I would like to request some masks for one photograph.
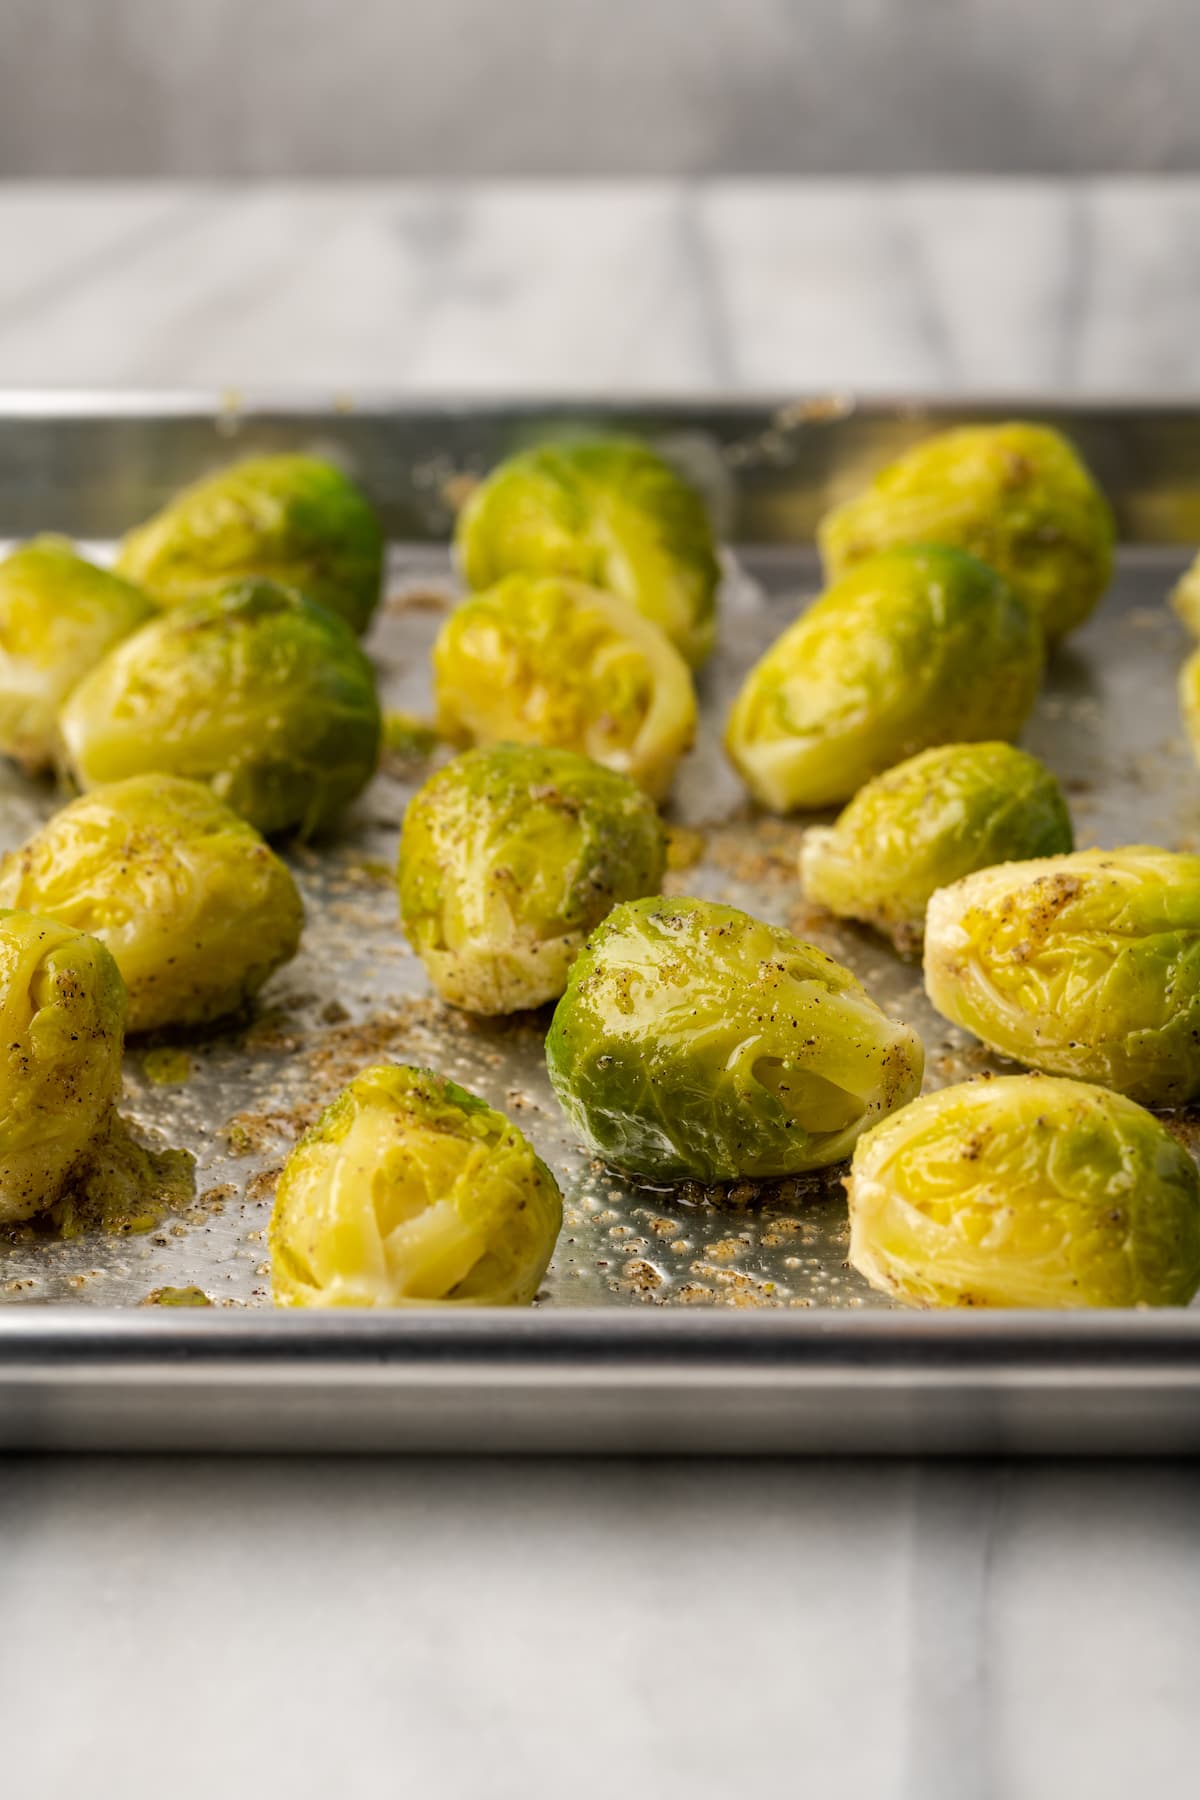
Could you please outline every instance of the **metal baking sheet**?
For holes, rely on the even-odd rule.
[[[477,1022],[436,1003],[398,928],[391,874],[405,799],[430,768],[391,759],[332,841],[290,853],[309,916],[301,955],[265,988],[253,1013],[227,1031],[133,1041],[122,1112],[152,1149],[187,1153],[129,1229],[13,1227],[0,1240],[0,1443],[577,1449],[1200,1448],[1200,1314],[920,1315],[895,1310],[848,1268],[840,1172],[724,1194],[636,1190],[591,1162],[572,1139],[548,1090],[541,1053],[547,1014]],[[534,1311],[281,1317],[270,1310],[265,1237],[275,1176],[297,1134],[356,1070],[380,1059],[419,1061],[452,1075],[516,1118],[557,1173],[565,1195],[565,1231]],[[997,1064],[928,1009],[918,972],[868,934],[807,908],[794,869],[805,821],[756,818],[719,750],[719,725],[745,669],[819,585],[810,527],[826,501],[908,440],[945,422],[951,409],[850,407],[841,400],[753,408],[565,409],[574,419],[635,425],[683,457],[709,490],[729,536],[720,649],[702,680],[701,742],[684,767],[668,817],[678,830],[670,890],[725,899],[796,930],[851,965],[883,1006],[922,1031],[932,1087]],[[199,470],[268,444],[318,448],[347,462],[381,501],[396,532],[385,605],[370,641],[388,708],[428,711],[428,647],[456,590],[444,538],[464,486],[505,450],[555,424],[527,409],[235,408],[198,402],[11,401],[0,407],[0,538],[49,527],[74,532],[104,556],[115,533]],[[1063,779],[1081,843],[1200,845],[1200,777],[1183,742],[1172,695],[1185,640],[1163,600],[1200,530],[1200,413],[1110,408],[1070,415],[1024,402],[1014,409],[956,407],[954,417],[1017,410],[1063,422],[1106,474],[1127,537],[1115,586],[1093,621],[1056,654],[1026,741]],[[0,847],[18,843],[57,803],[52,789],[0,774]],[[203,1290],[212,1308],[166,1311],[144,1302],[185,1286]]]

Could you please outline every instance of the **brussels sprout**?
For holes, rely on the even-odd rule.
[[[478,1013],[493,1014],[538,1006],[561,995],[570,965],[587,935],[618,901],[657,892],[665,867],[665,835],[652,801],[627,778],[568,751],[504,745],[465,753],[430,779],[407,808],[400,850],[397,882],[405,930],[438,993],[449,1002]]]
[[[922,752],[864,786],[831,828],[812,828],[805,834],[801,854],[801,875],[806,897],[837,915],[869,923],[890,937],[902,955],[920,949],[927,902],[936,889],[993,864],[1068,852],[1074,847],[1070,816],[1057,781],[1036,758],[1003,742],[947,745]]]
[[[305,597],[269,582],[247,581],[172,609],[127,639],[75,688],[59,718],[69,772],[84,789],[143,773],[170,773],[205,782],[233,810],[268,835],[298,826],[306,835],[330,823],[367,782],[376,766],[382,725],[371,666],[345,623]]]
[[[686,664],[657,628],[615,596],[570,581],[517,575],[459,605],[442,626],[432,654],[440,733],[458,745],[512,741],[574,750],[633,778],[657,800],[666,796],[679,759],[693,742],[696,725],[696,700]]]
[[[362,492],[337,468],[312,456],[285,454],[244,461],[205,477],[180,492],[159,514],[124,537],[116,566],[167,606],[228,585],[235,580],[257,577],[295,588],[331,610],[360,634],[366,629],[378,603],[383,565],[383,540],[379,522]]]
[[[273,1297],[280,1306],[395,1306],[438,1303],[519,1304],[532,1301],[551,1257],[562,1220],[561,1198],[554,1178],[516,1127],[480,1099],[440,1076],[418,1068],[382,1065],[360,1073],[329,1107],[288,1158],[279,1182],[270,1227]]]
[[[1088,618],[1111,578],[1114,525],[1108,504],[1070,444],[1055,430],[1017,422],[948,430],[921,443],[878,474],[871,485],[826,516],[818,535],[828,575],[834,580],[863,559],[898,546],[943,543],[971,552],[1005,577],[1035,607],[1048,640],[1054,642]]]
[[[1065,1308],[1187,1304],[1200,1286],[1200,1176],[1190,1156],[1153,1116],[1126,1098],[1080,1082],[1027,1075],[965,1083],[923,1097],[860,1138],[846,1185],[850,1204],[851,1263],[874,1286],[914,1304]]]
[[[150,599],[129,583],[80,558],[67,540],[42,536],[20,546],[0,564],[0,752],[14,758],[31,774],[41,773],[55,761],[58,709],[76,683],[109,649],[155,614]]]
[[[826,806],[847,800],[869,779],[930,745],[1015,737],[1034,704],[1043,666],[1042,634],[1027,604],[996,573],[962,551],[935,547],[892,551],[853,568],[792,625],[749,673],[731,713],[725,738],[728,754],[759,803],[777,812]]]
[[[99,788],[58,812],[25,846],[0,862],[0,905],[21,907],[97,937],[114,956],[128,991],[127,1028],[132,1031],[205,1023],[238,1009],[298,947],[304,912],[291,874],[253,829],[197,782],[149,774]]]
[[[125,992],[114,958],[100,942],[67,926],[20,911],[4,909],[0,915],[0,1221],[23,1220],[54,1205],[108,1123],[121,1083]]]
[[[791,1175],[840,1161],[872,1120],[911,1099],[920,1089],[924,1052],[914,1031],[885,1017],[849,971],[818,950],[729,906],[700,900],[656,897],[622,904],[593,935],[572,968],[546,1044],[551,1084],[572,1123],[599,1158],[652,1185],[694,1180],[708,1184]]]
[[[719,574],[710,523],[702,497],[645,444],[621,440],[595,440],[537,448],[508,459],[475,491],[460,514],[456,544],[465,579],[473,589],[485,589],[513,573],[571,576],[616,595],[658,625],[693,668],[700,665],[712,651],[715,634],[715,597]]]
[[[984,869],[934,894],[927,909],[924,978],[930,999],[939,1013],[1019,1063],[1087,1081],[1091,1079],[1150,1106],[1180,1106],[1200,1093],[1200,857],[1142,847],[1089,851]]]

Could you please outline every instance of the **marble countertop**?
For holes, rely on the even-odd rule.
[[[805,1790],[828,1800],[1090,1800],[1187,1791],[1200,1660],[1200,1466],[1146,1465],[107,1460],[0,1461],[0,1698],[6,1790],[15,1796],[285,1794],[289,1800],[353,1800],[397,1791],[432,1800],[609,1799],[613,1792],[669,1800]],[[1200,181],[1089,184],[882,183],[191,189],[0,186],[0,385],[264,387],[523,393],[829,390],[1200,394]]]

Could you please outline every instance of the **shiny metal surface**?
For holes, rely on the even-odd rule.
[[[232,1032],[130,1045],[124,1111],[151,1143],[195,1156],[195,1193],[134,1234],[89,1231],[65,1240],[25,1227],[1,1242],[0,1444],[588,1449],[1200,1449],[1200,1316],[922,1317],[894,1312],[845,1266],[845,1211],[837,1174],[722,1197],[635,1191],[589,1163],[564,1129],[541,1065],[544,1016],[476,1023],[435,1003],[397,928],[390,872],[406,795],[427,770],[392,764],[377,778],[336,841],[292,857],[309,908],[304,950]],[[356,1069],[382,1057],[436,1065],[512,1113],[560,1176],[567,1224],[536,1311],[473,1316],[282,1317],[269,1312],[264,1237],[275,1173],[299,1131]],[[804,408],[644,409],[630,421],[684,451],[735,527],[755,527],[728,562],[720,652],[703,681],[704,729],[671,808],[682,853],[670,887],[726,899],[792,927],[852,965],[881,1003],[922,1031],[932,1086],[963,1077],[989,1060],[927,1009],[918,973],[865,933],[813,915],[794,880],[795,854],[804,823],[755,820],[718,749],[719,723],[743,671],[817,584],[807,533],[825,495],[948,413]],[[462,480],[541,422],[524,410],[274,412],[261,422],[159,406],[28,414],[12,398],[0,406],[0,536],[53,526],[96,543],[145,513],[178,481],[253,444],[298,444],[346,455],[410,541],[395,549],[387,604],[370,642],[390,707],[426,710],[428,645],[455,588],[441,535]],[[1025,740],[1064,780],[1081,843],[1200,842],[1200,783],[1176,721],[1172,685],[1185,640],[1162,600],[1186,553],[1133,542],[1099,615],[1058,655]],[[1200,414],[1103,410],[1062,421],[1108,471],[1130,538],[1200,536]],[[56,801],[9,771],[0,778],[0,845],[18,842]],[[198,1285],[219,1311],[140,1309],[155,1290]]]

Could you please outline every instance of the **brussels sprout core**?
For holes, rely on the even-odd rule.
[[[765,1179],[814,1169],[843,1159],[868,1123],[913,1097],[920,1089],[924,1053],[914,1031],[885,1017],[849,971],[818,950],[729,906],[698,900],[657,897],[620,905],[593,935],[573,967],[546,1044],[549,1076],[564,1110],[589,1146],[610,1165],[651,1184]]]
[[[300,594],[266,582],[248,581],[174,608],[124,641],[78,685],[59,717],[68,770],[84,789],[150,772],[204,781],[218,798],[265,834],[297,828],[307,834],[329,825],[375,772],[382,727],[372,668],[346,624]]]
[[[429,779],[406,812],[398,866],[398,887],[405,930],[441,997],[474,1012],[494,1014],[540,1005],[561,994],[569,967],[588,933],[618,901],[658,891],[664,868],[664,832],[653,804],[630,780],[571,752],[505,745],[465,753]]]
[[[563,1216],[557,1183],[520,1132],[484,1102],[439,1075],[411,1067],[382,1065],[363,1072],[336,1099],[289,1157],[278,1186],[270,1230],[273,1296],[280,1306],[395,1306],[439,1303],[518,1304],[531,1302],[550,1260]]]
[[[0,1221],[23,1220],[54,1205],[107,1124],[121,1085],[125,993],[117,966],[103,944],[64,925],[17,910],[0,910]]]
[[[112,952],[129,991],[128,1030],[206,1023],[238,1009],[298,947],[304,912],[291,874],[255,831],[199,784],[168,775],[140,776],[93,791],[60,811],[21,849],[0,862],[0,904],[23,907],[95,936]]]
[[[357,633],[366,630],[379,599],[383,561],[383,541],[379,522],[362,492],[335,466],[310,456],[287,454],[244,461],[206,477],[179,493],[161,513],[125,536],[117,567],[167,605],[227,586],[233,580],[257,577],[298,589],[345,620]]]
[[[847,800],[868,780],[922,749],[945,743],[1005,739],[1016,736],[1034,704],[1043,667],[1042,634],[1028,605],[993,571],[961,551],[937,547],[890,552],[855,567],[793,624],[750,672],[732,710],[725,737],[728,754],[758,802],[776,812],[822,807]]]
[[[599,440],[536,448],[505,461],[474,493],[460,515],[456,541],[464,574],[471,588],[485,589],[513,573],[570,576],[615,594],[660,627],[693,668],[703,662],[712,650],[715,632],[715,596],[720,573],[704,501],[656,454],[637,441]]]
[[[1108,504],[1070,444],[1058,432],[1025,422],[955,429],[929,438],[883,470],[867,488],[828,515],[818,533],[829,578],[837,579],[859,561],[895,547],[939,543],[965,549],[995,569],[1026,597],[1040,619],[1048,642],[1059,639],[1089,616],[1111,579],[1114,525]]]
[[[848,1182],[852,1264],[872,1285],[913,1304],[1064,1308],[1188,1304],[1200,1287],[1200,1176],[1190,1156],[1152,1115],[1123,1097],[1080,1082],[1029,1075],[962,1084],[925,1096],[865,1134],[857,1146]]]
[[[937,1011],[993,1048],[1028,1066],[1103,1084],[1150,1106],[1181,1106],[1200,1093],[1200,857],[1146,847],[1090,851],[987,868],[935,893],[926,912],[925,983]]]

